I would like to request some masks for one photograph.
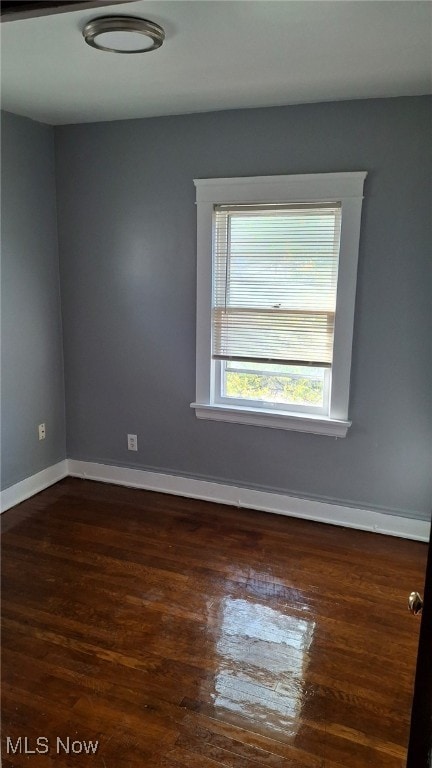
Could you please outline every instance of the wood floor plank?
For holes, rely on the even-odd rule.
[[[419,624],[406,610],[406,597],[414,589],[422,590],[427,548],[424,544],[176,497],[67,478],[2,516],[2,588],[3,764],[8,768],[72,768],[332,768],[404,768]],[[56,738],[99,741],[97,755],[56,753]],[[49,739],[49,754],[27,754],[21,748],[10,754],[10,744],[33,747],[42,735]]]

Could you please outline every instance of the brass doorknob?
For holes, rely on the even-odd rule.
[[[421,613],[423,606],[423,600],[418,592],[413,592],[409,595],[408,602],[408,606],[411,613],[415,615]]]

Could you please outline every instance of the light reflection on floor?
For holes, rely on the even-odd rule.
[[[234,713],[249,723],[259,723],[270,731],[283,730],[286,737],[294,737],[298,731],[302,707],[306,694],[304,680],[316,622],[288,614],[288,607],[282,611],[248,600],[225,597],[219,602],[218,621],[213,624],[216,656],[218,665],[210,698],[216,716],[223,719],[224,714]]]

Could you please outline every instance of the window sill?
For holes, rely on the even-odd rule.
[[[239,406],[230,406],[215,404],[192,403],[191,407],[195,409],[196,416],[200,419],[213,420],[281,429],[339,437],[345,437],[351,425],[350,421],[333,419],[321,416],[317,417],[301,414],[270,410],[248,408]]]

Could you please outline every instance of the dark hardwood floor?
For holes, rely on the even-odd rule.
[[[2,652],[3,766],[18,768],[58,767],[135,768],[403,768],[405,760],[419,623],[406,609],[408,593],[423,586],[427,548],[424,544],[170,496],[68,478],[2,516]],[[83,741],[99,741],[96,754],[86,754]],[[48,753],[35,753],[37,736],[47,738],[38,745]]]

